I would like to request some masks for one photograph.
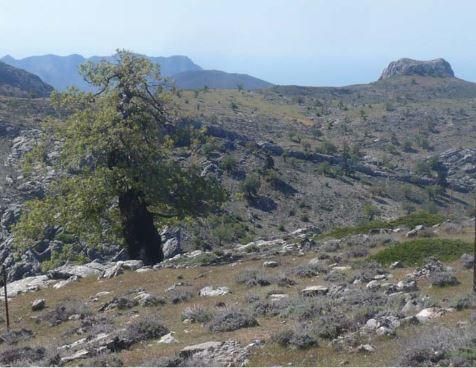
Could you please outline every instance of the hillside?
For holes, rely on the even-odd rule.
[[[43,82],[39,77],[24,70],[13,67],[0,61],[0,95],[8,96],[27,97],[47,97],[52,92],[53,88],[49,85]]]
[[[474,296],[470,295],[474,214],[474,194],[476,190],[476,84],[448,76],[395,75],[369,84],[340,87],[273,86],[254,90],[248,87],[229,89],[174,89],[170,98],[171,122],[169,129],[182,137],[173,143],[172,157],[185,165],[198,165],[202,176],[217,177],[229,194],[223,208],[205,217],[161,223],[159,227],[166,260],[151,267],[130,259],[117,244],[85,244],[60,231],[45,232],[44,238],[24,252],[13,249],[12,226],[18,221],[24,200],[43,196],[56,172],[51,164],[60,154],[56,143],[45,148],[46,168],[22,172],[22,159],[41,137],[41,122],[54,113],[46,100],[0,96],[0,215],[0,260],[7,268],[12,316],[12,334],[1,335],[0,364],[166,365],[171,366],[232,365],[431,365],[474,365]]]
[[[202,89],[206,87],[216,89],[234,89],[241,88],[249,90],[268,88],[273,85],[272,84],[246,74],[227,73],[225,72],[214,70],[200,70],[198,71],[188,71],[176,74],[172,76],[175,83],[178,88],[189,89]]]

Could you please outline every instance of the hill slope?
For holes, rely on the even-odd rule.
[[[46,97],[52,92],[53,88],[49,85],[43,82],[39,77],[24,70],[13,67],[2,62],[0,62],[0,95],[23,97]]]
[[[228,73],[216,70],[202,70],[198,71],[187,71],[172,76],[176,83],[177,87],[187,89],[200,89],[206,86],[210,88],[219,89],[235,89],[238,87],[250,90],[266,88],[272,86],[272,84],[246,74]]]

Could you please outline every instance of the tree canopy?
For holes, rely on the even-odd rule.
[[[55,144],[59,145],[59,156],[51,162],[57,172],[44,198],[32,200],[26,203],[21,219],[15,228],[15,241],[19,246],[30,247],[43,238],[46,230],[56,226],[91,246],[102,243],[120,243],[127,246],[130,258],[141,258],[150,263],[159,262],[162,258],[160,239],[156,229],[157,222],[167,218],[182,219],[187,216],[198,216],[214,209],[225,199],[225,194],[217,180],[201,176],[198,165],[180,165],[173,155],[174,141],[174,120],[169,113],[167,92],[157,66],[145,58],[126,51],[118,51],[115,62],[87,63],[81,66],[81,75],[98,91],[94,93],[85,93],[73,88],[64,93],[53,93],[52,98],[58,117],[50,120],[46,126],[41,144],[27,157],[26,162],[33,163],[52,160],[45,152]]]

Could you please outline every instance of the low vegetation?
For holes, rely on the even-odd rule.
[[[461,240],[439,239],[416,239],[391,246],[370,257],[384,265],[388,265],[394,262],[399,261],[408,266],[422,265],[428,257],[435,257],[442,261],[453,261],[461,257],[465,253],[470,253],[473,249],[473,244]]]

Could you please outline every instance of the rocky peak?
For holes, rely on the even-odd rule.
[[[396,61],[391,62],[383,72],[378,80],[382,80],[401,75],[408,76],[419,76],[442,77],[454,77],[454,73],[449,63],[445,60],[441,58],[432,60],[425,61],[415,60],[407,58],[403,58]]]

